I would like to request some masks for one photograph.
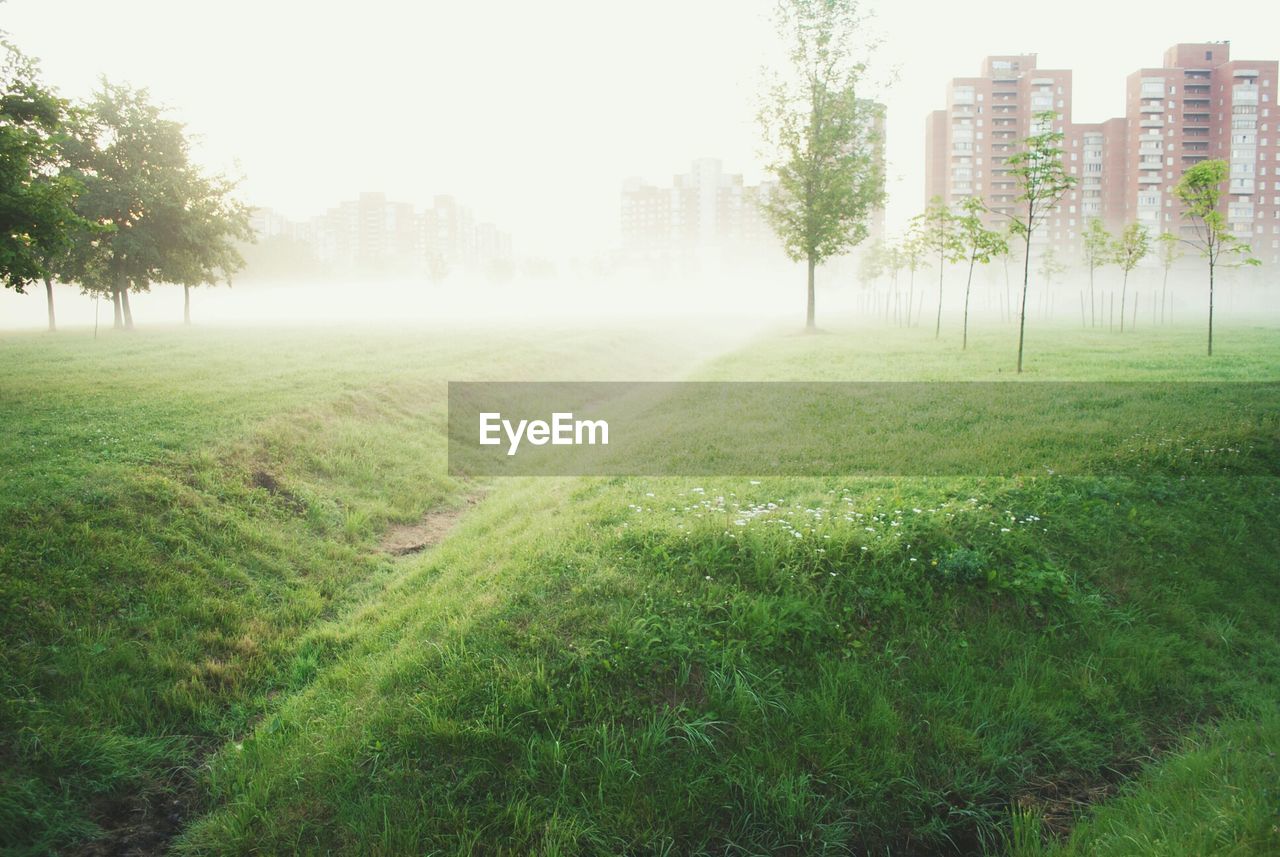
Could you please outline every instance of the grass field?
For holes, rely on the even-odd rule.
[[[1264,457],[1258,475],[908,479],[528,478],[468,484],[444,474],[445,379],[989,380],[1009,377],[1009,331],[984,331],[966,352],[923,331],[833,330],[825,336],[769,335],[728,351],[696,333],[472,334],[423,331],[175,331],[101,337],[12,335],[0,338],[0,628],[0,845],[10,854],[76,853],[643,854],[1269,854],[1280,850],[1280,686],[1280,463]],[[1031,379],[1278,381],[1280,338],[1274,328],[1223,329],[1218,355],[1203,357],[1200,329],[1155,328],[1125,337],[1065,329],[1036,331]],[[399,557],[384,549],[387,530],[464,509],[440,545]],[[1274,450],[1274,423],[1261,423],[1250,442]]]

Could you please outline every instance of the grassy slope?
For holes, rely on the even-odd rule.
[[[90,832],[89,818],[132,808],[121,796],[191,787],[182,766],[223,745],[199,780],[212,811],[190,828],[182,845],[195,853],[336,849],[403,854],[507,842],[512,853],[803,849],[889,846],[922,853],[999,844],[1010,803],[1031,805],[1057,825],[1073,798],[1103,791],[1198,722],[1237,716],[1240,729],[1276,707],[1275,481],[1200,483],[1107,480],[969,481],[524,480],[501,485],[437,551],[393,563],[371,551],[383,526],[459,500],[465,488],[441,476],[441,378],[641,374],[599,336],[495,357],[492,340],[412,336],[288,335],[267,346],[257,337],[186,333],[99,341],[18,337],[0,341],[6,373],[0,453],[6,464],[0,546],[4,646],[0,827],[7,842],[34,851]],[[963,358],[912,333],[773,339],[711,366],[707,378],[1003,377],[1008,337],[983,339]],[[1064,334],[1059,352],[1032,351],[1041,377],[1265,377],[1280,360],[1273,331],[1230,331],[1212,365],[1198,357],[1199,331],[1119,337]],[[1219,827],[1245,824],[1227,801],[1211,802]],[[1266,776],[1255,752],[1233,782]],[[260,471],[280,482],[274,491],[253,486]],[[1176,781],[1152,800],[1184,794]]]
[[[1279,842],[1277,803],[1280,799],[1280,719],[1274,709],[1257,721],[1230,721],[1190,737],[1176,754],[1156,764],[1115,800],[1101,807],[1073,831],[1069,840],[1048,849],[1031,846],[1014,857],[1041,854],[1051,857],[1121,857],[1153,857],[1172,854],[1238,856],[1276,853]]]
[[[208,781],[216,808],[188,830],[181,845],[195,854],[329,849],[381,853],[457,852],[528,853],[875,851],[914,853],[999,849],[1014,805],[1060,829],[1081,802],[1103,798],[1154,756],[1176,748],[1196,724],[1222,721],[1227,732],[1274,721],[1279,665],[1276,480],[1181,480],[1154,475],[1147,479],[929,480],[678,480],[514,481],[485,503],[441,549],[410,563],[391,589],[312,632],[325,661],[316,682],[281,701],[268,723],[215,758]],[[710,367],[708,378],[997,377],[1006,346],[992,337],[962,358],[909,334],[773,339]],[[1211,365],[1198,356],[1198,331],[1114,337],[1058,333],[1070,346],[1032,353],[1039,378],[1269,378],[1280,358],[1274,332],[1237,330]],[[1276,833],[1227,801],[1210,803],[1220,828],[1257,828],[1251,854],[1277,846]],[[1245,785],[1266,781],[1265,746],[1243,745]],[[1184,791],[1174,775],[1173,786],[1139,784],[1134,793],[1169,802]],[[1165,763],[1207,773],[1192,751]],[[1102,813],[1078,835],[1108,835]],[[1122,824],[1136,797],[1108,809]],[[1193,809],[1168,808],[1189,825]]]
[[[443,474],[444,379],[523,376],[570,377],[584,368],[639,374],[612,355],[635,341],[606,334],[544,338],[355,331],[346,333],[180,331],[90,338],[84,333],[0,338],[0,461],[4,462],[0,507],[0,689],[0,845],[35,854],[94,834],[96,821],[114,825],[152,817],[130,844],[163,835],[183,821],[162,798],[191,791],[190,766],[207,751],[248,731],[277,695],[304,687],[316,674],[319,650],[301,639],[309,627],[378,592],[396,574],[396,565],[373,549],[388,522],[417,520],[425,510],[459,504],[467,489]]]

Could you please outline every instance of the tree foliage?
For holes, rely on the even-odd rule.
[[[70,106],[40,82],[37,64],[5,39],[0,38],[4,58],[0,71],[0,278],[5,286],[21,293],[32,282],[50,277],[50,263],[65,253],[82,222],[73,206],[82,185],[63,170],[62,137]]]
[[[764,204],[765,213],[791,260],[808,262],[808,327],[814,326],[813,272],[816,265],[855,246],[867,236],[870,211],[883,204],[884,186],[877,129],[882,113],[881,106],[857,95],[866,67],[860,39],[867,21],[856,0],[784,0],[778,5],[777,24],[780,33],[790,46],[790,73],[776,78],[758,117],[772,153],[769,167],[779,187]]]
[[[152,102],[147,91],[104,82],[88,104],[88,118],[70,149],[70,165],[78,171],[85,190],[77,203],[81,214],[88,220],[110,226],[110,231],[93,241],[80,242],[67,263],[66,274],[87,292],[105,294],[124,302],[124,325],[132,325],[127,300],[128,292],[146,292],[156,283],[177,283],[187,287],[226,279],[244,264],[235,243],[251,239],[248,208],[233,198],[234,183],[222,176],[206,177],[191,161],[185,128]]]
[[[968,259],[968,271],[965,292],[962,337],[962,350],[967,348],[967,336],[970,295],[975,264],[987,264],[996,257],[1007,256],[1009,249],[1007,234],[986,227],[982,215],[984,208],[980,199],[975,197],[968,197],[960,204],[960,212],[955,215],[958,238],[963,254]]]
[[[1133,270],[1150,251],[1150,238],[1147,229],[1139,223],[1130,223],[1115,240],[1112,248],[1111,259],[1127,274]]]
[[[1209,279],[1208,336],[1208,356],[1213,354],[1213,323],[1215,276],[1216,269],[1223,265],[1259,265],[1259,261],[1251,256],[1251,248],[1233,233],[1226,218],[1220,210],[1222,187],[1229,177],[1229,164],[1222,160],[1207,160],[1198,163],[1186,170],[1174,189],[1174,193],[1184,205],[1183,217],[1192,223],[1192,234],[1181,239],[1197,250],[1207,259]]]
[[[1007,163],[1020,191],[1016,200],[1020,205],[1011,216],[1011,228],[1013,233],[1023,238],[1025,243],[1024,270],[1017,357],[1017,372],[1022,372],[1025,341],[1025,328],[1029,282],[1031,249],[1034,234],[1044,223],[1063,197],[1076,183],[1076,179],[1068,174],[1063,166],[1062,132],[1054,129],[1056,113],[1049,111],[1035,114],[1032,124],[1032,134],[1023,140],[1022,149],[1008,158]]]
[[[961,241],[957,219],[940,196],[934,196],[923,212],[912,219],[912,232],[916,235],[922,250],[938,261],[938,298],[935,329],[935,339],[940,336],[943,295],[943,286],[946,264],[961,261],[964,257],[964,247]]]

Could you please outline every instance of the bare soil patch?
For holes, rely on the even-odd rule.
[[[468,496],[463,505],[453,508],[440,509],[429,512],[420,520],[414,523],[393,526],[385,534],[379,544],[379,551],[396,556],[401,556],[419,552],[438,544],[457,524],[462,517],[482,499],[482,495],[477,493]]]

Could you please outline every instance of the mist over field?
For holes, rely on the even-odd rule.
[[[900,855],[904,857],[1271,857],[1280,851],[1280,169],[1280,3],[1076,3],[1066,7],[827,0],[362,4],[0,1],[0,856],[200,855]]]

